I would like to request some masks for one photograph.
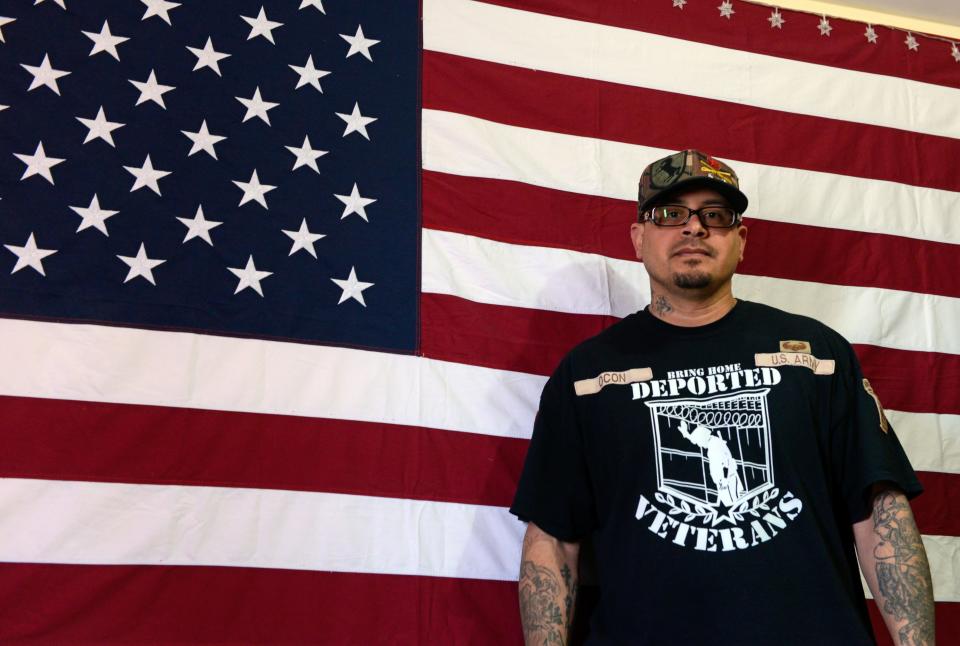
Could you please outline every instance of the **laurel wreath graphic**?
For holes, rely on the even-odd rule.
[[[733,524],[743,521],[747,515],[759,518],[761,511],[771,511],[770,503],[779,496],[779,488],[772,488],[760,495],[754,496],[727,510],[727,513],[721,515],[720,511],[716,508],[705,504],[683,500],[678,500],[671,495],[659,492],[655,493],[655,499],[670,508],[668,513],[672,516],[682,515],[685,522],[689,522],[695,519],[702,519],[702,523],[715,526],[721,521],[725,520]]]

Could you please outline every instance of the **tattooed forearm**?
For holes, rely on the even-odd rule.
[[[934,644],[934,606],[931,577],[925,550],[906,497],[898,491],[885,491],[875,496],[873,510],[873,525],[877,540],[874,550],[876,561],[876,573],[880,596],[877,601],[884,613],[890,615],[897,623],[899,645],[926,646]]]
[[[521,564],[519,592],[522,624],[527,644],[561,645],[565,644],[573,609],[575,589],[570,569],[565,563],[561,568],[562,581],[555,570],[527,560]]]
[[[668,299],[662,295],[657,295],[654,300],[653,305],[653,309],[657,315],[661,317],[674,310]]]

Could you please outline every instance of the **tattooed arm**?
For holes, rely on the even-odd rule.
[[[931,646],[935,645],[934,626],[934,604],[930,571],[924,547],[905,494],[897,489],[884,486],[874,486],[871,515],[853,526],[860,566],[894,643],[900,646]]]
[[[548,534],[531,522],[528,526],[524,537],[519,580],[519,596],[522,625],[527,646],[566,645],[573,613],[577,582],[577,563],[580,544],[563,542]]]

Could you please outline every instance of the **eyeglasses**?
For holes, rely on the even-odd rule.
[[[666,205],[654,207],[642,215],[640,221],[650,221],[657,226],[670,227],[686,225],[693,216],[697,215],[702,225],[707,228],[731,228],[740,223],[741,215],[733,209],[728,207],[709,206],[698,209],[692,209],[679,205]]]

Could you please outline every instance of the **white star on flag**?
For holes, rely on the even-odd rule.
[[[234,97],[247,108],[245,115],[242,121],[245,122],[256,116],[269,125],[271,125],[267,112],[280,104],[264,101],[261,97],[259,86],[257,86],[254,94],[250,99],[246,99],[239,97]]]
[[[823,16],[820,21],[818,25],[818,29],[821,36],[825,36],[829,37],[833,29],[829,21],[826,16]]]
[[[319,79],[332,73],[328,71],[315,69],[313,61],[312,55],[309,55],[305,65],[301,67],[293,65],[288,66],[300,75],[295,89],[299,89],[305,85],[310,85],[320,92],[323,92],[319,82]]]
[[[57,82],[58,79],[72,73],[64,70],[59,70],[52,67],[48,54],[45,53],[42,61],[39,66],[20,65],[25,69],[34,77],[27,91],[31,91],[42,86],[46,86],[59,96],[60,92]]]
[[[137,255],[132,257],[117,255],[119,259],[129,266],[129,270],[126,277],[123,282],[126,283],[139,276],[145,279],[152,284],[156,285],[152,272],[152,269],[166,262],[166,260],[149,258],[145,249],[144,243],[141,242]]]
[[[673,7],[678,8],[682,10],[684,7],[688,0],[673,0]]]
[[[101,105],[95,119],[89,119],[77,117],[78,121],[88,128],[88,133],[83,143],[85,144],[99,138],[103,140],[111,146],[116,147],[112,137],[112,131],[124,126],[125,124],[117,122],[107,121],[103,106]]]
[[[917,40],[912,33],[908,32],[907,36],[904,41],[910,51],[918,51],[919,45]]]
[[[0,16],[0,42],[5,42],[4,36],[2,31],[2,27],[15,21],[17,18],[13,18],[4,16]]]
[[[140,96],[135,105],[139,105],[149,100],[154,102],[164,109],[166,109],[162,95],[174,89],[176,87],[159,84],[156,79],[155,71],[152,69],[146,82],[141,82],[129,80],[140,92]]]
[[[226,137],[212,134],[208,131],[206,120],[204,119],[198,132],[180,131],[193,142],[192,147],[188,153],[188,157],[202,150],[208,153],[212,158],[217,159],[217,157],[214,145],[226,139]]]
[[[717,7],[720,12],[721,17],[725,18],[730,19],[735,12],[733,8],[732,2],[729,0],[725,0],[721,5]]]
[[[355,270],[353,266],[347,279],[340,279],[330,278],[334,283],[343,290],[337,305],[339,305],[350,299],[354,299],[363,306],[366,307],[362,292],[375,284],[373,283],[358,281]]]
[[[782,14],[779,11],[779,9],[775,9],[767,19],[769,21],[772,28],[782,29],[783,23],[784,25],[786,21]]]
[[[111,34],[107,19],[105,20],[99,33],[83,31],[82,33],[92,40],[94,44],[89,56],[93,56],[98,53],[105,52],[109,54],[118,61],[120,60],[116,46],[130,39],[128,38]]]
[[[284,25],[281,23],[268,20],[266,16],[264,7],[262,5],[260,11],[256,18],[239,16],[252,27],[247,39],[248,40],[261,36],[268,40],[271,44],[275,44],[274,38],[271,31]]]
[[[321,13],[325,14],[324,8],[322,4],[322,0],[302,0],[299,9],[303,9],[307,7],[312,6],[319,10]]]
[[[266,209],[268,209],[265,198],[265,194],[270,191],[274,190],[277,186],[262,184],[260,182],[255,168],[249,182],[243,182],[235,180],[232,182],[243,190],[243,195],[239,203],[239,207],[252,200],[256,201]]]
[[[960,49],[956,43],[951,43],[951,55],[956,62],[960,64]]]
[[[12,274],[28,266],[33,268],[40,274],[45,276],[45,272],[42,264],[43,259],[57,252],[57,250],[51,249],[42,249],[37,247],[33,232],[31,232],[24,246],[8,245],[4,245],[8,250],[17,256],[17,260],[10,274]]]
[[[203,49],[196,48],[187,46],[186,48],[198,58],[193,70],[194,71],[207,67],[214,71],[218,76],[222,76],[218,65],[219,61],[231,56],[231,54],[216,51],[213,46],[211,37],[209,36]]]
[[[43,147],[42,141],[40,141],[33,155],[21,154],[13,153],[19,160],[26,164],[26,168],[20,180],[25,179],[34,175],[39,175],[47,180],[50,184],[55,184],[51,172],[52,167],[65,161],[65,159],[47,157]]]
[[[315,258],[317,258],[317,254],[314,247],[314,243],[320,239],[326,237],[324,234],[316,234],[309,231],[305,218],[303,217],[299,230],[295,231],[289,230],[281,230],[294,241],[288,255],[292,255],[299,250],[303,249]]]
[[[335,197],[342,202],[345,206],[341,219],[344,219],[352,213],[357,213],[364,221],[369,221],[365,212],[365,207],[377,201],[375,198],[365,198],[360,195],[357,184],[354,183],[350,196],[339,195],[335,194]]]
[[[66,8],[65,4],[65,0],[52,0],[60,7],[65,10]],[[35,6],[40,4],[45,0],[35,0],[34,5]]]
[[[319,169],[315,160],[328,153],[328,151],[312,149],[308,136],[305,135],[303,146],[301,147],[286,146],[287,149],[296,156],[292,171],[302,166],[307,166],[319,174]]]
[[[194,238],[198,238],[213,246],[213,243],[209,232],[214,228],[221,225],[223,222],[206,220],[203,213],[202,205],[199,205],[194,218],[187,218],[177,217],[178,220],[187,227],[187,232],[182,242],[184,243]]]
[[[357,132],[368,140],[371,140],[366,130],[367,125],[378,119],[376,118],[363,116],[360,112],[359,106],[356,101],[353,110],[351,114],[337,113],[335,114],[347,123],[343,136],[343,138],[353,132]]]
[[[152,16],[158,16],[170,26],[171,22],[168,11],[180,6],[180,3],[172,2],[165,0],[140,0],[147,8],[141,19],[143,21]]]
[[[372,57],[370,53],[369,48],[381,42],[382,41],[366,38],[363,33],[362,27],[359,24],[355,35],[351,36],[344,34],[339,34],[350,46],[345,58],[348,58],[355,54],[359,53],[372,62]]]
[[[872,44],[876,44],[878,40],[878,36],[873,26],[872,25],[868,25],[864,33],[864,35],[867,41]]]
[[[260,283],[261,280],[273,274],[273,272],[257,270],[253,259],[251,254],[244,269],[228,267],[229,271],[239,278],[239,281],[234,294],[236,294],[246,288],[250,288],[257,292],[262,298],[264,295]]]
[[[149,188],[158,195],[161,195],[158,183],[158,180],[172,173],[168,171],[157,170],[153,168],[151,159],[149,153],[145,159],[144,164],[140,167],[124,166],[125,169],[135,177],[135,181],[129,192],[133,192],[143,187]]]
[[[105,210],[100,207],[97,194],[94,195],[88,207],[70,206],[68,207],[81,216],[82,220],[76,231],[79,232],[88,228],[95,228],[100,231],[106,236],[109,236],[106,226],[106,220],[119,212],[115,210]]]

